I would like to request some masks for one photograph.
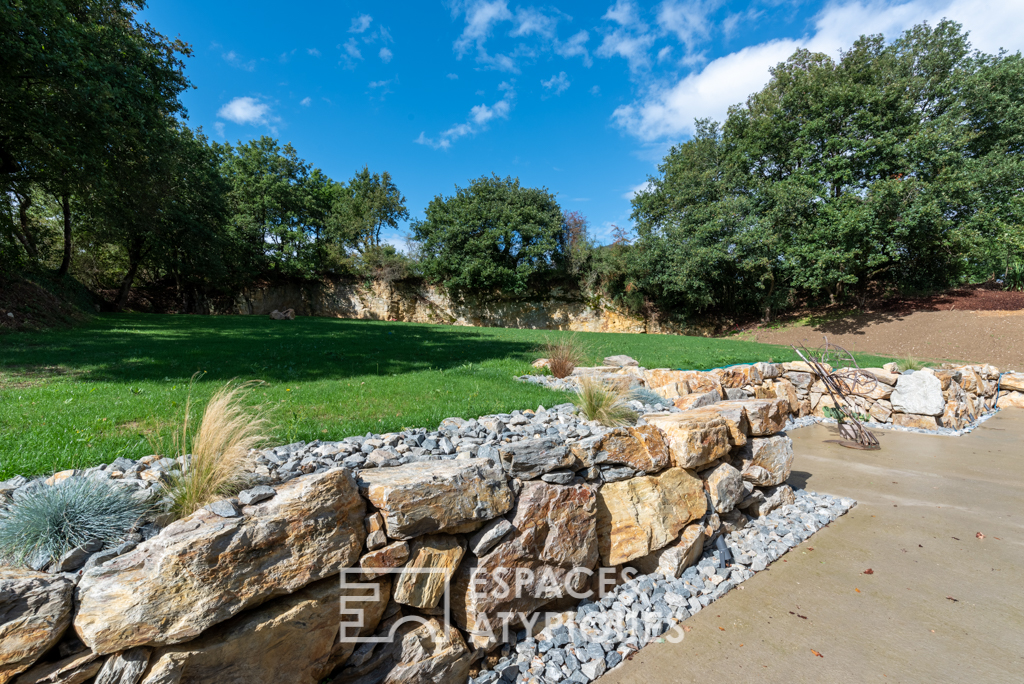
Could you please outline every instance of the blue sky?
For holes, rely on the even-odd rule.
[[[768,69],[802,46],[834,55],[863,32],[893,36],[916,23],[952,17],[970,30],[975,47],[989,52],[1024,49],[1024,0],[799,1],[729,2],[725,0],[642,2],[566,2],[532,5],[501,0],[297,3],[177,0],[153,3],[141,16],[166,35],[179,36],[194,47],[186,71],[196,88],[184,95],[191,125],[200,126],[212,137],[233,142],[269,134],[294,145],[299,155],[338,180],[347,180],[362,166],[389,171],[407,198],[411,215],[421,217],[430,199],[485,174],[510,175],[531,186],[545,186],[556,194],[563,209],[585,213],[598,240],[609,240],[612,224],[629,227],[630,199],[672,144],[688,139],[695,117],[724,118],[727,109],[767,83]],[[400,245],[407,227],[388,237]]]

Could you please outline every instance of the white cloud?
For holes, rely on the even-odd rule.
[[[388,29],[384,27],[380,27],[379,31],[380,37],[383,43],[393,43],[394,41]]]
[[[570,87],[570,82],[565,71],[563,71],[558,74],[553,76],[547,81],[542,80],[541,83],[546,90],[551,91],[553,95],[559,95]]]
[[[660,7],[657,18],[659,26],[666,32],[674,33],[687,52],[691,52],[701,43],[709,39],[713,24],[709,16],[713,12],[721,5],[721,0],[691,0],[685,4],[676,0],[665,0]]]
[[[386,64],[390,62],[393,56],[392,51],[386,47],[382,47],[379,52],[379,56],[382,61]]]
[[[876,0],[856,0],[829,4],[815,17],[813,32],[798,38],[778,39],[747,47],[714,60],[698,71],[693,71],[668,87],[652,90],[637,102],[618,107],[613,114],[613,121],[640,140],[650,142],[679,138],[693,133],[693,119],[707,117],[722,121],[729,106],[743,102],[748,95],[761,89],[769,80],[769,68],[789,58],[797,49],[802,48],[837,56],[840,49],[849,47],[860,35],[881,33],[891,40],[914,25],[927,21],[933,25],[945,17],[963,23],[974,47],[987,52],[995,52],[1003,46],[1017,51],[1024,42],[1024,3],[994,3],[983,0],[913,0],[895,3]],[[626,55],[620,49],[616,54]]]
[[[387,87],[394,79],[390,79],[385,81],[373,81],[368,84],[369,87],[373,89]]]
[[[585,45],[589,39],[589,33],[585,30],[581,30],[563,43],[555,39],[553,47],[555,53],[563,57],[568,58],[579,56],[583,58],[584,65],[588,67],[592,65],[592,61],[588,51]]]
[[[222,138],[226,138],[225,131],[225,124],[219,121],[214,123],[214,128],[218,136]]]
[[[475,134],[486,129],[488,124],[495,119],[507,119],[510,114],[516,94],[513,83],[503,82],[497,88],[504,93],[503,98],[492,105],[482,104],[472,107],[467,118],[467,122],[456,124],[439,134],[437,138],[428,138],[423,131],[414,142],[423,145],[438,149],[448,150],[454,142],[460,138]]]
[[[546,15],[540,11],[532,8],[517,8],[513,19],[515,26],[509,35],[513,37],[520,37],[535,34],[550,39],[554,38],[557,25],[559,18]]]
[[[306,97],[300,101],[300,105],[307,107],[311,106],[311,98],[307,96],[308,97]]]
[[[348,57],[355,59],[363,59],[355,39],[351,38],[345,43],[343,47]]]
[[[309,48],[308,50],[307,48],[307,53],[312,56],[318,57],[322,55],[321,54],[319,50],[315,48]]]
[[[352,19],[351,25],[348,31],[351,33],[363,33],[369,28],[372,22],[372,16],[365,14],[361,14]]]
[[[238,124],[262,125],[269,122],[268,116],[271,108],[268,104],[258,102],[254,97],[236,97],[221,107],[218,112],[218,116]]]
[[[458,80],[459,77],[458,74],[453,73],[449,73],[446,77],[450,80]]]
[[[598,85],[594,85],[594,86],[590,88],[590,93],[595,96],[600,95],[600,88]]]
[[[255,67],[255,60],[243,61],[239,55],[233,50],[226,53],[222,54],[222,58],[230,65],[247,71],[254,71]]]
[[[607,58],[618,56],[625,58],[632,72],[638,71],[649,66],[650,62],[648,52],[655,39],[654,35],[643,33],[635,33],[620,28],[606,34],[602,43],[595,52],[597,56]]]
[[[642,183],[634,186],[627,192],[621,196],[625,199],[630,200],[634,199],[636,195],[649,189],[650,183],[646,181]]]
[[[636,6],[629,0],[617,0],[616,4],[608,9],[603,18],[617,23],[621,26],[629,26],[639,22],[638,15]]]
[[[508,9],[506,0],[478,0],[466,9],[466,25],[462,33],[453,45],[457,54],[457,58],[461,59],[471,47],[475,46],[479,50],[483,50],[484,44],[489,36],[494,25],[499,22],[513,19],[513,15]]]

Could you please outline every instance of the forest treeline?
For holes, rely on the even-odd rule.
[[[534,297],[556,283],[607,296],[628,310],[649,310],[678,323],[713,315],[765,318],[806,303],[845,303],[998,278],[1013,288],[1024,284],[1024,65],[1020,53],[991,55],[974,51],[958,23],[920,24],[892,41],[866,35],[835,57],[801,50],[773,69],[767,86],[730,110],[724,122],[697,121],[693,137],[673,147],[633,203],[633,229],[618,231],[612,244],[597,245],[582,214],[563,210],[552,191],[488,173],[434,198],[417,219],[388,171],[362,166],[347,180],[333,180],[290,146],[266,136],[233,145],[214,141],[189,126],[181,95],[190,86],[184,67],[191,48],[138,20],[141,1],[92,3],[55,0],[10,0],[3,5],[0,85],[0,276],[32,272],[74,277],[92,289],[112,292],[111,304],[124,308],[134,285],[160,286],[174,292],[182,310],[201,311],[201,301],[262,281],[333,278],[421,279],[460,293]],[[408,222],[409,249],[400,251],[383,239]]]

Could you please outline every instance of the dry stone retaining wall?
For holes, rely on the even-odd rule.
[[[613,367],[589,371],[624,378],[672,398],[674,406],[646,407],[636,426],[610,429],[580,417],[572,405],[444,422],[436,431],[417,430],[273,448],[256,455],[253,487],[174,523],[148,522],[121,546],[35,570],[0,568],[0,684],[39,682],[181,684],[188,682],[408,682],[591,681],[679,621],[707,605],[850,508],[855,502],[793,490],[785,483],[793,466],[792,442],[783,430],[789,419],[821,412],[823,399],[815,378],[797,364],[757,364],[703,372]],[[1001,406],[1024,397],[1024,377],[972,366],[898,375],[880,368],[877,395],[863,409],[891,408],[891,416],[927,416],[937,425],[958,425],[992,407],[999,386]],[[103,477],[151,492],[180,461],[152,457],[56,475],[47,482],[18,480],[0,484],[4,501],[21,487],[51,486],[68,477]],[[342,599],[362,610],[362,623],[345,631],[363,636],[394,634],[386,643],[352,644],[339,639]],[[537,611],[567,611],[567,622],[540,632],[522,621]],[[351,603],[366,591],[338,581],[342,570],[373,587],[375,598]],[[602,594],[600,568],[612,568],[618,585]],[[597,616],[611,622],[613,635],[588,622]],[[623,572],[631,568],[643,574],[623,583]],[[451,604],[451,623],[444,621],[444,606]]]

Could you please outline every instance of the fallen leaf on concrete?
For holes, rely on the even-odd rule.
[[[863,572],[863,574],[868,575],[872,575],[874,570],[869,568]]]
[[[984,539],[985,537],[985,535],[983,533],[979,532],[976,533],[976,538],[980,539]]]
[[[823,658],[824,656],[815,650],[813,649],[811,649],[812,654],[818,657]]]
[[[721,631],[725,631],[725,629],[719,626],[718,629]]]
[[[855,588],[855,592],[860,593],[861,593],[859,589],[860,588]]]
[[[689,632],[693,629],[689,626],[684,626],[683,628],[684,632]]]
[[[954,536],[955,537],[950,537],[955,540],[960,541],[960,539]]]
[[[951,596],[947,596],[946,598],[954,602],[959,602],[959,600]]]

